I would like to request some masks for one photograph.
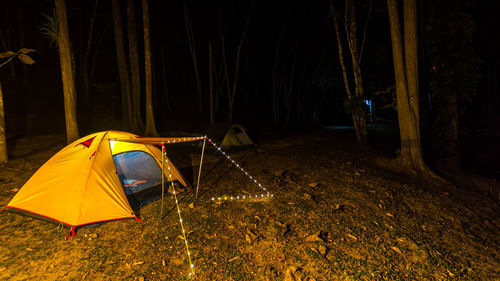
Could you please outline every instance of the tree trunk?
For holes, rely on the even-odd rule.
[[[119,0],[112,0],[113,19],[117,61],[118,70],[119,74],[121,89],[122,105],[122,116],[124,127],[129,128],[133,131],[137,131],[139,128],[134,128],[135,122],[132,122],[133,118],[133,110],[131,109],[132,105],[130,89],[130,81],[127,62],[126,60],[125,49],[123,39],[123,33],[121,13],[120,3]]]
[[[7,148],[5,130],[5,118],[4,111],[3,96],[1,84],[0,82],[0,164],[6,163],[8,160]]]
[[[164,102],[167,110],[170,110],[170,100],[168,90],[167,76],[166,63],[166,52],[164,44],[162,42],[161,48],[161,52],[162,58],[161,58],[162,78],[162,82],[163,92]],[[162,125],[165,125],[165,121],[164,119]]]
[[[232,86],[231,92],[227,94],[229,94],[229,106],[228,119],[229,123],[232,123],[233,119],[233,115],[234,103],[236,95],[236,91],[238,79],[240,60],[241,55],[241,51],[246,35],[251,18],[252,15],[254,2],[252,1],[248,16],[246,20],[245,24],[240,41],[237,47],[237,49],[235,61],[235,68]]]
[[[209,62],[209,93],[210,113],[210,125],[213,125],[215,121],[215,112],[213,84],[213,59],[212,42],[208,42]]]
[[[142,0],[143,25],[144,27],[144,41],[145,63],[145,83],[146,105],[146,122],[145,135],[150,136],[159,136],[155,124],[153,106],[152,86],[151,63],[150,34],[149,19],[148,0]]]
[[[200,76],[199,72],[198,67],[196,52],[194,36],[191,23],[187,9],[186,3],[184,1],[184,14],[185,24],[190,52],[192,58],[195,77],[196,79],[197,92],[198,102],[198,113],[202,113],[203,108],[202,105],[202,88]]]
[[[394,69],[396,84],[397,104],[401,143],[401,158],[404,164],[419,172],[425,172],[428,170],[423,160],[418,120],[415,112],[418,112],[418,93],[414,92],[413,102],[411,99],[409,89],[415,90],[418,89],[417,85],[409,85],[410,82],[416,84],[416,73],[412,73],[414,66],[416,69],[417,61],[416,47],[417,43],[415,34],[405,34],[405,45],[415,45],[413,46],[405,46],[406,58],[415,61],[406,63],[411,69],[405,69],[405,64],[403,56],[403,49],[398,9],[396,4],[396,0],[387,0],[392,45]],[[416,26],[412,27],[416,22],[416,4],[406,2],[415,2],[415,0],[405,0],[404,8],[405,24],[410,26],[405,27],[405,33],[416,32]],[[408,76],[414,76],[409,79]]]
[[[127,7],[129,50],[129,58],[130,68],[131,82],[132,104],[131,108],[133,113],[133,117],[132,121],[133,127],[142,130],[143,126],[141,115],[141,89],[140,80],[139,63],[137,41],[136,19],[135,10],[134,0],[127,0]]]
[[[292,95],[294,86],[295,70],[296,66],[297,56],[302,28],[301,28],[297,34],[295,42],[295,46],[292,59],[292,65],[290,71],[289,79],[288,84],[286,100],[287,113],[286,118],[286,124],[290,126],[292,107]]]
[[[281,88],[278,87],[278,75],[280,56],[280,48],[281,42],[283,35],[284,32],[281,32],[276,44],[272,75],[272,93],[273,115],[273,124],[277,126],[279,119],[279,99],[281,91]]]
[[[90,85],[88,69],[89,61],[89,56],[92,43],[93,31],[94,24],[97,12],[98,4],[99,0],[95,0],[94,7],[94,11],[90,18],[89,23],[89,29],[83,56],[81,62],[81,69],[80,67],[81,74],[82,92],[83,99],[83,103],[86,107],[90,105],[90,96],[89,83]]]
[[[343,77],[347,95],[347,101],[350,105],[351,114],[356,135],[356,139],[358,143],[367,144],[367,132],[366,113],[360,107],[359,103],[363,98],[363,91],[361,71],[360,62],[360,58],[358,54],[357,39],[357,33],[354,1],[346,1],[346,20],[345,18],[347,40],[351,55],[352,60],[355,85],[354,95],[350,88],[345,64],[343,56],[343,50],[337,18],[336,11],[333,5],[333,0],[330,0],[330,8],[334,22],[335,32],[337,41],[338,51]]]
[[[55,0],[56,15],[58,27],[57,40],[60,58],[60,64],[62,77],[64,97],[67,141],[69,143],[79,138],[79,134],[78,129],[76,113],[76,104],[75,97],[76,95],[73,76],[73,72],[71,60],[71,49],[67,21],[65,0]]]

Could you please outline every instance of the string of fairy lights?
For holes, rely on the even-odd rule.
[[[257,194],[251,195],[246,195],[226,196],[222,196],[212,197],[210,201],[233,200],[241,200],[261,198],[268,197],[273,197],[274,195],[268,191],[265,187],[246,171],[236,162],[225,152],[221,148],[221,147],[216,144],[209,138],[205,136],[205,137],[216,149],[220,153],[224,156],[237,168],[260,188],[261,188],[264,193]]]
[[[178,215],[184,241],[190,267],[191,272],[189,274],[190,277],[194,277],[195,274],[194,269],[194,265],[192,261],[191,254],[189,247],[185,229],[184,226],[182,217],[178,201],[173,179],[172,174],[170,170],[170,165],[168,165],[168,159],[169,158],[165,157],[167,165],[168,172],[168,176],[171,183],[172,191],[174,198]],[[162,153],[166,154],[164,149],[162,146]]]
[[[218,151],[246,176],[252,181],[259,187],[261,188],[264,193],[249,195],[223,196],[212,197],[210,201],[235,200],[258,199],[268,197],[266,198],[274,197],[274,195],[268,191],[265,187],[254,178],[246,171],[225,152],[216,144],[210,139],[204,135],[204,137],[194,138],[190,138],[194,140],[204,139],[208,140],[216,149]],[[171,183],[172,191],[174,198],[181,228],[189,263],[191,272],[189,274],[190,278],[195,276],[194,265],[189,248],[187,237],[178,201],[173,178],[172,173],[170,170],[170,166],[168,163],[168,159],[166,156],[166,152],[162,143],[162,153],[165,157],[166,166],[168,170],[168,176]],[[186,141],[188,140],[184,139]]]

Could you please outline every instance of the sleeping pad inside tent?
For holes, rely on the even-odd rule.
[[[162,176],[162,167],[164,171],[165,181],[174,181],[186,187],[186,182],[175,166],[165,155],[162,159],[162,152],[156,145],[200,140],[205,137],[161,138],[140,137],[130,133],[114,131],[105,131],[86,136],[66,146],[45,163],[24,185],[11,200],[4,209],[24,213],[51,220],[73,228],[79,226],[113,220],[129,218],[140,219],[135,215],[131,204],[140,202],[138,196],[143,195],[152,187],[161,186]]]

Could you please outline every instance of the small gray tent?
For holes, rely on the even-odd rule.
[[[224,147],[242,147],[256,145],[249,136],[246,129],[242,125],[238,124],[224,124],[218,123],[209,127],[206,132],[207,136],[211,139],[215,141],[220,143]]]

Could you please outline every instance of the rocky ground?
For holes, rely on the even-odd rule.
[[[498,204],[483,193],[406,173],[392,157],[372,148],[364,148],[352,143],[351,138],[337,132],[303,132],[299,134],[285,134],[263,137],[258,147],[231,153],[234,159],[275,195],[271,198],[211,202],[211,197],[261,194],[261,190],[227,161],[221,160],[214,149],[207,149],[200,189],[200,200],[195,201],[190,192],[184,191],[179,196],[181,209],[197,280],[500,280],[499,229],[500,221]],[[190,270],[176,209],[171,193],[166,198],[164,216],[160,219],[160,200],[140,208],[141,223],[134,220],[115,221],[94,228],[82,227],[75,237],[65,240],[68,230],[46,222],[9,212],[0,212],[0,280],[188,280]],[[0,205],[5,205],[26,180],[51,156],[64,146],[64,136],[40,136],[20,139],[10,144],[11,157],[8,164],[0,167]],[[173,147],[170,155],[187,174],[197,174],[189,165],[197,160],[199,147]]]

